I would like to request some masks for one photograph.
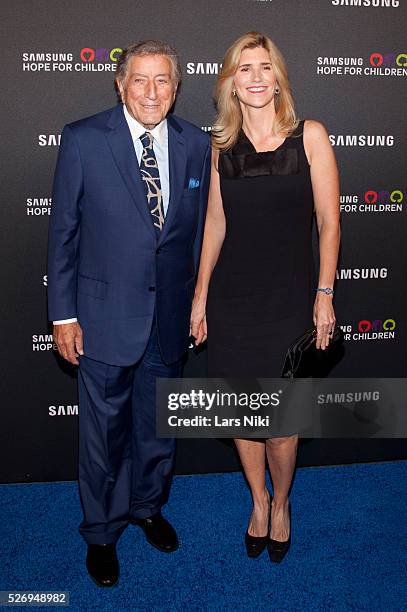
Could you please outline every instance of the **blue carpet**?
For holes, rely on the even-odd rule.
[[[271,564],[266,552],[257,560],[246,558],[243,539],[251,508],[250,498],[241,473],[176,477],[165,513],[177,528],[181,542],[180,550],[172,554],[163,554],[149,546],[138,528],[129,526],[119,541],[118,552],[121,565],[120,585],[110,590],[100,590],[88,578],[84,566],[86,546],[76,530],[81,517],[76,483],[0,485],[1,504],[0,517],[1,533],[0,590],[32,590],[69,591],[71,600],[68,610],[134,610],[147,611],[194,610],[359,611],[406,610],[406,490],[407,462],[384,463],[297,469],[292,495],[292,547],[281,565]]]

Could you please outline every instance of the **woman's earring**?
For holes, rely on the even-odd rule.
[[[233,89],[232,92],[233,96],[236,96],[236,89]]]
[[[280,92],[280,90],[278,86],[276,86],[275,89],[275,94],[279,94]]]

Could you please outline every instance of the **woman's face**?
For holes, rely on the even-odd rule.
[[[242,51],[238,68],[234,77],[234,87],[237,96],[241,104],[256,108],[262,108],[273,102],[276,79],[268,51],[260,46],[252,49],[245,49]]]

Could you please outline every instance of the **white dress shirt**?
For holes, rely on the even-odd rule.
[[[148,130],[130,115],[125,105],[123,104],[124,115],[130,130],[138,163],[140,163],[143,147],[140,138],[147,130],[153,135],[153,147],[159,170],[162,194],[164,218],[166,216],[168,208],[170,194],[169,171],[168,138],[168,129],[167,120],[165,119],[155,126],[152,130]],[[77,317],[68,319],[53,321],[55,325],[77,322]]]

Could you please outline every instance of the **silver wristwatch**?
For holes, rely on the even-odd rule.
[[[333,295],[334,292],[332,288],[328,287],[324,288],[318,287],[316,291],[323,292],[328,295]]]

